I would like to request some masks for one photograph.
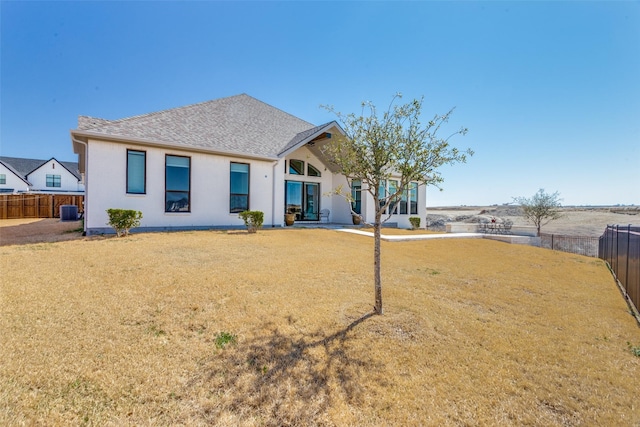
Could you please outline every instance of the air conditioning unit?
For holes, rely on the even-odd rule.
[[[77,221],[78,219],[78,207],[75,205],[61,205],[60,208],[60,220],[63,221]]]

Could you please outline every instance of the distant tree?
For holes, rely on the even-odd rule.
[[[452,136],[459,134],[464,135],[467,131],[464,127],[445,138],[438,137],[438,132],[449,119],[453,109],[443,115],[436,115],[424,125],[420,120],[423,99],[415,100],[403,105],[396,105],[396,101],[401,98],[401,94],[396,94],[385,112],[379,115],[374,104],[363,101],[361,114],[342,114],[329,105],[323,107],[337,116],[346,134],[335,137],[323,148],[323,153],[347,179],[349,187],[355,179],[362,183],[361,190],[369,193],[375,202],[375,216],[372,225],[374,229],[374,260],[375,304],[374,309],[377,314],[383,314],[381,274],[381,256],[380,237],[382,224],[391,217],[391,213],[383,220],[383,215],[391,205],[395,206],[411,182],[437,185],[444,181],[437,168],[443,165],[466,161],[467,156],[474,155],[470,149],[461,152],[456,148],[450,147],[449,140]],[[392,177],[399,180],[399,184],[393,193],[381,190],[385,182]],[[333,191],[351,201],[351,191],[345,192],[339,187]]]
[[[561,206],[559,195],[557,191],[551,194],[546,193],[542,188],[530,198],[520,197],[514,198],[514,201],[522,207],[523,214],[528,220],[532,222],[537,229],[537,236],[541,235],[541,227],[553,220],[559,219],[562,215],[560,210]]]

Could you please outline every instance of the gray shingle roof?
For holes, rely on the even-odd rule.
[[[111,121],[83,116],[79,118],[78,130],[82,131],[127,139],[139,139],[152,143],[168,143],[204,149],[255,156],[276,157],[300,133],[315,128],[313,124],[307,122],[245,94],[234,96],[167,110]]]
[[[78,162],[58,161],[61,164],[79,180],[83,179],[82,178],[81,175],[79,171],[79,167]]]
[[[28,182],[26,176],[41,166],[54,158],[46,160],[0,156],[0,160],[4,164],[24,180]],[[55,159],[57,161],[61,164],[79,180],[82,178],[78,170],[78,162],[73,162],[59,161]]]
[[[48,160],[42,160],[23,158],[18,158],[1,156],[0,159],[5,165],[9,165],[15,171],[23,178],[26,179],[26,176],[46,162]]]

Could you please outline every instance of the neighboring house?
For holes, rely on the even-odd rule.
[[[79,117],[78,129],[71,131],[73,150],[79,157],[79,168],[85,178],[85,227],[88,234],[110,232],[106,210],[110,208],[134,209],[143,212],[141,230],[156,230],[241,227],[243,223],[238,214],[246,209],[264,211],[264,226],[284,226],[284,212],[295,213],[298,222],[320,222],[320,210],[330,210],[329,222],[340,224],[351,224],[351,211],[344,197],[329,194],[340,185],[348,189],[346,178],[334,172],[321,153],[321,147],[342,131],[336,121],[316,126],[249,96],[243,94],[193,105],[111,121],[83,116]],[[426,217],[426,189],[416,184],[396,207],[397,213],[390,221],[402,227],[409,227],[409,216]],[[357,192],[355,208],[368,220],[373,221],[375,203],[365,192]],[[396,181],[390,180],[388,186],[397,185]]]
[[[54,158],[46,160],[19,158],[0,156],[0,193],[9,193],[39,192],[62,193],[84,193],[84,186],[78,167],[78,163],[58,161]]]

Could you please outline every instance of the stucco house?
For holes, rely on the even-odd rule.
[[[71,131],[72,145],[85,180],[85,226],[87,234],[112,232],[106,212],[109,208],[135,209],[143,212],[140,230],[160,230],[244,227],[238,214],[246,209],[264,211],[264,227],[283,227],[285,212],[295,213],[297,222],[321,222],[320,210],[329,210],[329,223],[350,224],[352,220],[349,204],[343,197],[328,194],[340,184],[347,188],[346,178],[332,170],[330,164],[323,158],[321,147],[342,130],[335,121],[317,126],[244,94],[196,104],[117,120],[109,120],[80,116],[77,129]],[[410,227],[409,216],[425,217],[426,212],[425,187],[415,183],[395,208],[397,213],[389,220],[401,227]],[[372,220],[375,205],[368,193],[355,191],[355,208],[367,220]],[[396,181],[390,180],[386,185],[393,186]]]
[[[76,162],[59,161],[54,158],[43,160],[0,156],[0,193],[18,193],[37,192],[82,194],[84,190],[84,185]]]

